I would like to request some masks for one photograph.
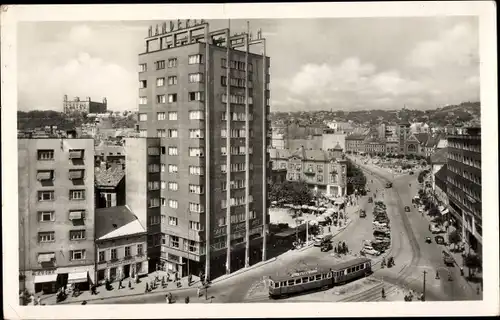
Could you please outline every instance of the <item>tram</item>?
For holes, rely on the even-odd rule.
[[[282,276],[270,277],[269,291],[269,295],[272,299],[283,298],[291,295],[319,289],[324,290],[337,285],[341,285],[356,279],[368,276],[372,273],[371,266],[371,259],[360,257],[336,264],[329,267],[318,267],[303,271],[297,272]]]

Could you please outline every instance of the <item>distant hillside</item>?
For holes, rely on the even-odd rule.
[[[383,123],[393,123],[401,121],[418,122],[425,122],[432,126],[461,125],[472,120],[479,120],[481,111],[480,102],[464,102],[458,105],[451,105],[431,110],[412,110],[408,109],[392,110],[366,110],[349,112],[341,111],[312,111],[308,112],[304,111],[296,112],[277,112],[271,113],[271,120],[274,126],[286,125],[294,123],[304,126],[324,126],[326,123],[334,120],[339,121],[351,121],[357,124],[372,125]]]

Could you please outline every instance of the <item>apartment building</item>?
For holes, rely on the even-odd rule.
[[[342,150],[339,145],[331,151],[319,150],[309,150],[302,148],[292,153],[288,159],[287,180],[292,181],[305,181],[313,189],[335,197],[340,197],[345,195],[347,190],[347,180],[346,176],[347,164],[345,159],[342,155]]]
[[[345,148],[346,152],[350,152],[357,153],[364,152],[364,141],[366,136],[362,135],[352,134],[353,135],[348,135],[345,139],[345,143],[346,147]]]
[[[74,283],[84,290],[94,281],[94,264],[95,260],[94,237],[94,144],[92,139],[18,139],[18,192],[19,214],[19,256],[20,286],[32,292],[54,292],[60,287]]]
[[[139,54],[139,108],[137,128],[141,137],[157,137],[161,147],[158,196],[165,205],[160,206],[159,214],[165,218],[158,233],[162,236],[160,267],[183,274],[203,272],[209,278],[248,266],[265,258],[265,238],[267,231],[267,195],[266,186],[268,166],[267,149],[270,143],[268,116],[269,112],[269,58],[262,54],[250,53],[250,47],[266,45],[259,30],[255,39],[245,32],[232,36],[229,29],[211,31],[208,23],[187,20],[185,24],[163,24],[154,31],[151,27],[146,41],[146,52]]]
[[[450,213],[455,219],[457,225],[462,229],[462,239],[475,251],[480,255],[482,254],[482,222],[481,155],[481,132],[480,127],[472,127],[464,129],[461,134],[448,135],[447,184],[447,193]]]

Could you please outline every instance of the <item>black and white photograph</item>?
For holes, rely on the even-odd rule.
[[[499,315],[497,95],[495,13],[492,1],[446,3],[372,3],[123,5],[9,6],[2,9],[2,92],[2,159],[4,307],[10,318],[27,319],[161,317],[210,317],[470,315]]]

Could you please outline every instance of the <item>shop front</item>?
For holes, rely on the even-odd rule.
[[[146,256],[140,256],[135,259],[124,259],[117,261],[111,261],[103,263],[99,263],[97,266],[97,278],[99,283],[103,283],[107,278],[111,281],[117,281],[122,280],[128,278],[133,278],[137,275],[141,277],[148,274],[148,262]]]
[[[62,287],[66,288],[71,287],[76,288],[82,291],[89,290],[94,280],[93,278],[94,270],[93,266],[80,266],[76,267],[63,267],[57,269],[57,287]]]
[[[50,272],[44,271],[33,271],[33,275],[34,289],[35,292],[54,293],[57,291],[57,275],[54,271]]]

